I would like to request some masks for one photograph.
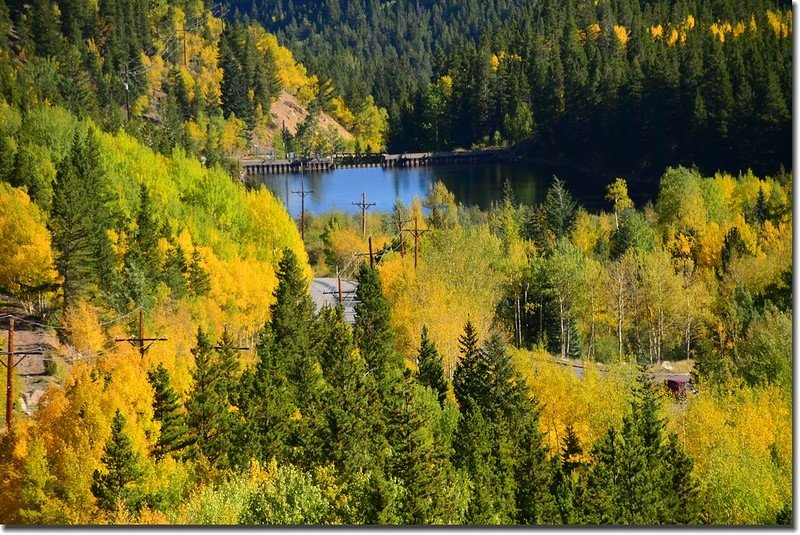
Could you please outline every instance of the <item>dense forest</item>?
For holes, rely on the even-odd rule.
[[[540,8],[501,3],[416,3],[413,10],[434,16],[444,35],[427,74],[403,77],[409,91],[386,105],[375,87],[348,86],[318,63],[308,69],[280,42],[303,17],[326,29],[313,4],[297,2],[297,20],[272,34],[229,6],[189,1],[0,1],[0,242],[0,344],[15,319],[17,351],[36,349],[12,376],[11,426],[0,432],[0,522],[14,524],[110,524],[773,525],[793,524],[792,379],[792,175],[777,164],[789,112],[791,12],[778,6],[702,4],[667,9],[657,2],[626,10],[625,2],[569,3]],[[741,164],[771,171],[706,172],[699,166],[662,165],[653,202],[635,206],[624,178],[596,181],[608,204],[592,214],[575,202],[567,184],[555,178],[541,204],[521,205],[508,185],[503,201],[484,210],[460,205],[442,183],[389,213],[371,210],[362,229],[360,218],[339,212],[305,217],[304,239],[282,202],[264,187],[240,182],[236,160],[257,145],[309,154],[337,147],[372,150],[420,127],[420,145],[515,142],[478,110],[463,82],[472,75],[522,84],[514,96],[535,95],[504,123],[532,144],[545,142],[574,120],[572,136],[615,138],[598,132],[628,86],[563,103],[559,117],[542,114],[535,62],[584,57],[552,46],[539,53],[547,23],[560,29],[572,19],[579,33],[552,31],[587,52],[588,92],[638,63],[643,87],[663,87],[637,58],[647,49],[682,73],[684,56],[698,39],[724,61],[742,47],[745,68],[727,74],[734,89],[750,78],[753,102],[770,86],[787,116],[753,106],[745,121],[753,128]],[[702,47],[696,49],[696,102],[707,111],[704,134],[693,131],[674,150],[692,162],[723,155],[714,144],[733,139],[740,116],[730,112],[726,138],[713,133],[720,124],[711,98],[713,65]],[[342,306],[317,308],[308,291],[311,279],[341,271],[358,283],[352,316]],[[288,92],[307,111],[294,133],[275,123],[269,109]],[[664,124],[676,129],[685,116],[678,90],[661,93]],[[414,108],[441,89],[441,122],[423,123]],[[675,394],[662,384],[669,373],[691,374],[693,390]],[[637,30],[673,13],[682,24],[647,30],[652,47],[635,37]],[[479,103],[507,106],[493,85],[483,85]],[[32,374],[49,378],[36,403],[28,390]],[[324,113],[346,126],[349,138],[321,126]],[[259,6],[258,19],[294,20],[291,2],[273,19]],[[425,233],[416,241],[398,228],[411,220]],[[411,5],[397,0],[383,11],[409,14]],[[665,142],[652,132],[653,167]],[[584,25],[591,13],[601,14],[596,33]],[[775,67],[756,74],[754,56]],[[143,333],[153,342],[146,347],[129,344]],[[378,26],[373,10],[359,32]],[[337,20],[358,16],[356,1]],[[490,121],[467,129],[464,118]]]
[[[789,3],[770,1],[650,1],[630,0],[547,2],[495,1],[491,2],[329,1],[323,3],[279,0],[260,2],[229,2],[239,12],[257,18],[321,76],[330,77],[350,103],[370,94],[389,111],[390,129],[388,142],[391,152],[511,144],[533,137],[522,149],[523,154],[574,165],[597,166],[628,177],[633,172],[656,179],[667,165],[697,165],[707,174],[718,170],[774,173],[780,165],[791,168],[791,14]]]

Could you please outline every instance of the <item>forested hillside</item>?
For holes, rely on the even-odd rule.
[[[391,151],[433,150],[519,142],[533,136],[523,153],[572,165],[598,165],[617,174],[636,172],[655,179],[666,165],[698,165],[706,172],[752,170],[766,174],[791,165],[791,100],[792,16],[789,3],[766,0],[710,1],[571,0],[566,2],[343,2],[332,0],[325,2],[229,2],[243,12],[251,12],[312,67],[313,72],[331,78],[352,103],[371,93],[389,111]]]
[[[789,116],[791,11],[767,4],[581,2],[538,4],[397,2],[380,6],[394,23],[405,16],[412,35],[411,12],[429,13],[443,33],[441,46],[416,56],[391,31],[385,36],[410,57],[439,57],[422,78],[400,74],[409,91],[393,102],[393,140],[427,147],[528,141],[515,150],[548,148],[554,157],[585,156],[583,163],[656,167],[677,156],[706,166],[730,156],[732,164],[770,171],[706,172],[694,165],[657,167],[658,188],[651,203],[633,204],[625,178],[593,183],[608,203],[592,213],[576,204],[567,184],[555,177],[540,204],[520,205],[508,182],[503,201],[484,209],[461,206],[442,183],[388,213],[373,207],[364,220],[337,211],[304,217],[304,238],[282,203],[262,185],[241,183],[235,159],[257,148],[308,153],[335,148],[375,151],[386,142],[387,113],[370,93],[307,71],[273,33],[214,4],[176,0],[37,0],[0,2],[0,344],[37,363],[50,383],[34,404],[18,365],[0,437],[0,522],[15,524],[417,525],[787,525],[793,519],[792,330],[793,176],[782,168]],[[333,275],[348,264],[357,283],[353,319],[339,306],[317,310],[308,290],[312,275]],[[314,4],[297,2],[276,10],[290,29],[318,12]],[[337,21],[360,20],[359,32],[378,31],[376,3],[361,15],[353,1]],[[294,133],[271,119],[276,105],[293,108]],[[380,61],[357,73],[362,82],[390,56],[381,44],[372,44]],[[666,388],[665,379],[691,377],[692,388]],[[641,141],[647,162],[621,142]],[[354,135],[319,119],[325,111]],[[327,15],[344,5],[330,0]]]
[[[121,129],[161,153],[169,156],[175,147],[201,159],[208,168],[219,163],[232,174],[239,174],[235,158],[252,152],[273,149],[279,157],[289,150],[301,154],[313,151],[353,148],[353,143],[378,149],[384,142],[386,120],[374,104],[365,103],[352,111],[330,94],[333,88],[308,75],[305,67],[294,60],[290,51],[279,45],[275,37],[256,24],[225,24],[220,16],[223,7],[198,1],[119,2],[112,0],[96,2],[39,0],[29,3],[11,1],[0,4],[0,94],[8,104],[24,110],[37,103],[58,104],[80,118],[90,118],[103,130],[114,132]],[[282,89],[291,93],[304,108],[302,124],[290,131],[275,122],[269,113]],[[335,128],[322,128],[318,117],[325,110],[355,136],[343,136]]]

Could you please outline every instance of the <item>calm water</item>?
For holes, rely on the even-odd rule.
[[[335,209],[350,213],[361,211],[352,202],[360,202],[362,192],[366,193],[368,203],[377,203],[375,209],[386,212],[392,210],[396,199],[401,199],[407,206],[416,194],[422,200],[433,183],[440,180],[455,195],[456,201],[466,206],[476,205],[483,209],[490,207],[492,203],[502,201],[504,181],[509,180],[517,202],[531,205],[542,201],[555,175],[566,181],[568,188],[578,203],[591,211],[608,210],[611,205],[603,198],[608,180],[536,165],[516,163],[512,164],[490,164],[386,169],[380,168],[339,169],[329,172],[294,174],[264,175],[261,179],[271,191],[286,203],[292,216],[299,216],[301,207],[300,196],[291,192],[301,190],[301,181],[305,181],[305,189],[313,192],[305,198],[306,211],[318,215]],[[646,185],[629,184],[631,197],[638,206],[655,196],[654,190]]]

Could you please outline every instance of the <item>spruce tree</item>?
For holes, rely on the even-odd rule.
[[[50,218],[48,222],[56,255],[55,265],[63,281],[64,305],[65,309],[78,298],[91,295],[99,290],[109,290],[115,281],[114,254],[107,231],[112,220],[106,204],[107,198],[104,172],[100,164],[98,142],[91,128],[85,138],[77,131],[70,151],[58,167],[55,181]]]
[[[191,350],[194,356],[195,366],[192,372],[193,386],[189,398],[186,403],[187,415],[187,423],[195,450],[194,454],[201,454],[213,463],[221,453],[217,447],[217,439],[220,433],[219,424],[219,417],[227,408],[219,395],[216,385],[216,371],[212,361],[213,355],[213,344],[201,327],[198,329],[196,346]]]
[[[442,364],[442,359],[434,343],[428,336],[427,326],[423,326],[421,336],[420,350],[417,359],[418,370],[416,376],[419,383],[432,389],[437,394],[440,404],[444,406],[448,388]]]
[[[554,176],[554,181],[547,193],[542,208],[549,227],[555,235],[556,239],[568,236],[574,223],[576,207],[576,204],[566,187],[564,182]]]
[[[188,268],[188,285],[189,291],[192,296],[199,297],[205,296],[211,291],[210,277],[201,264],[201,254],[196,247],[192,253],[192,258]]]
[[[148,371],[148,379],[154,391],[153,409],[154,413],[154,419],[161,424],[158,440],[154,446],[152,452],[156,459],[160,459],[170,453],[178,451],[187,446],[189,442],[188,431],[185,414],[179,396],[172,387],[170,376],[164,365],[160,363],[155,369]]]
[[[140,468],[138,454],[134,451],[129,437],[125,432],[126,419],[118,408],[112,421],[111,435],[104,449],[101,461],[105,471],[95,470],[92,477],[92,493],[97,499],[98,506],[108,512],[115,512],[119,503],[130,509],[134,505],[135,491],[132,485],[138,482],[143,474]]]
[[[188,292],[187,278],[188,266],[184,252],[181,246],[176,244],[168,254],[163,267],[163,281],[170,289],[174,298],[180,299],[186,296]]]
[[[355,307],[356,317],[354,331],[354,339],[366,362],[368,369],[368,373],[374,373],[379,379],[390,372],[397,372],[401,370],[403,365],[402,356],[394,349],[394,338],[390,323],[390,305],[384,294],[377,270],[370,268],[367,264],[362,264],[357,275],[358,285],[356,295],[357,303]]]

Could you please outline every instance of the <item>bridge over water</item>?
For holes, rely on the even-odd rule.
[[[425,152],[396,154],[342,153],[312,158],[294,159],[277,159],[270,156],[264,158],[246,159],[239,161],[244,175],[299,173],[314,171],[329,171],[339,168],[356,168],[371,167],[394,168],[421,167],[429,166],[503,162],[511,159],[509,152],[503,149],[487,149],[475,151]]]

